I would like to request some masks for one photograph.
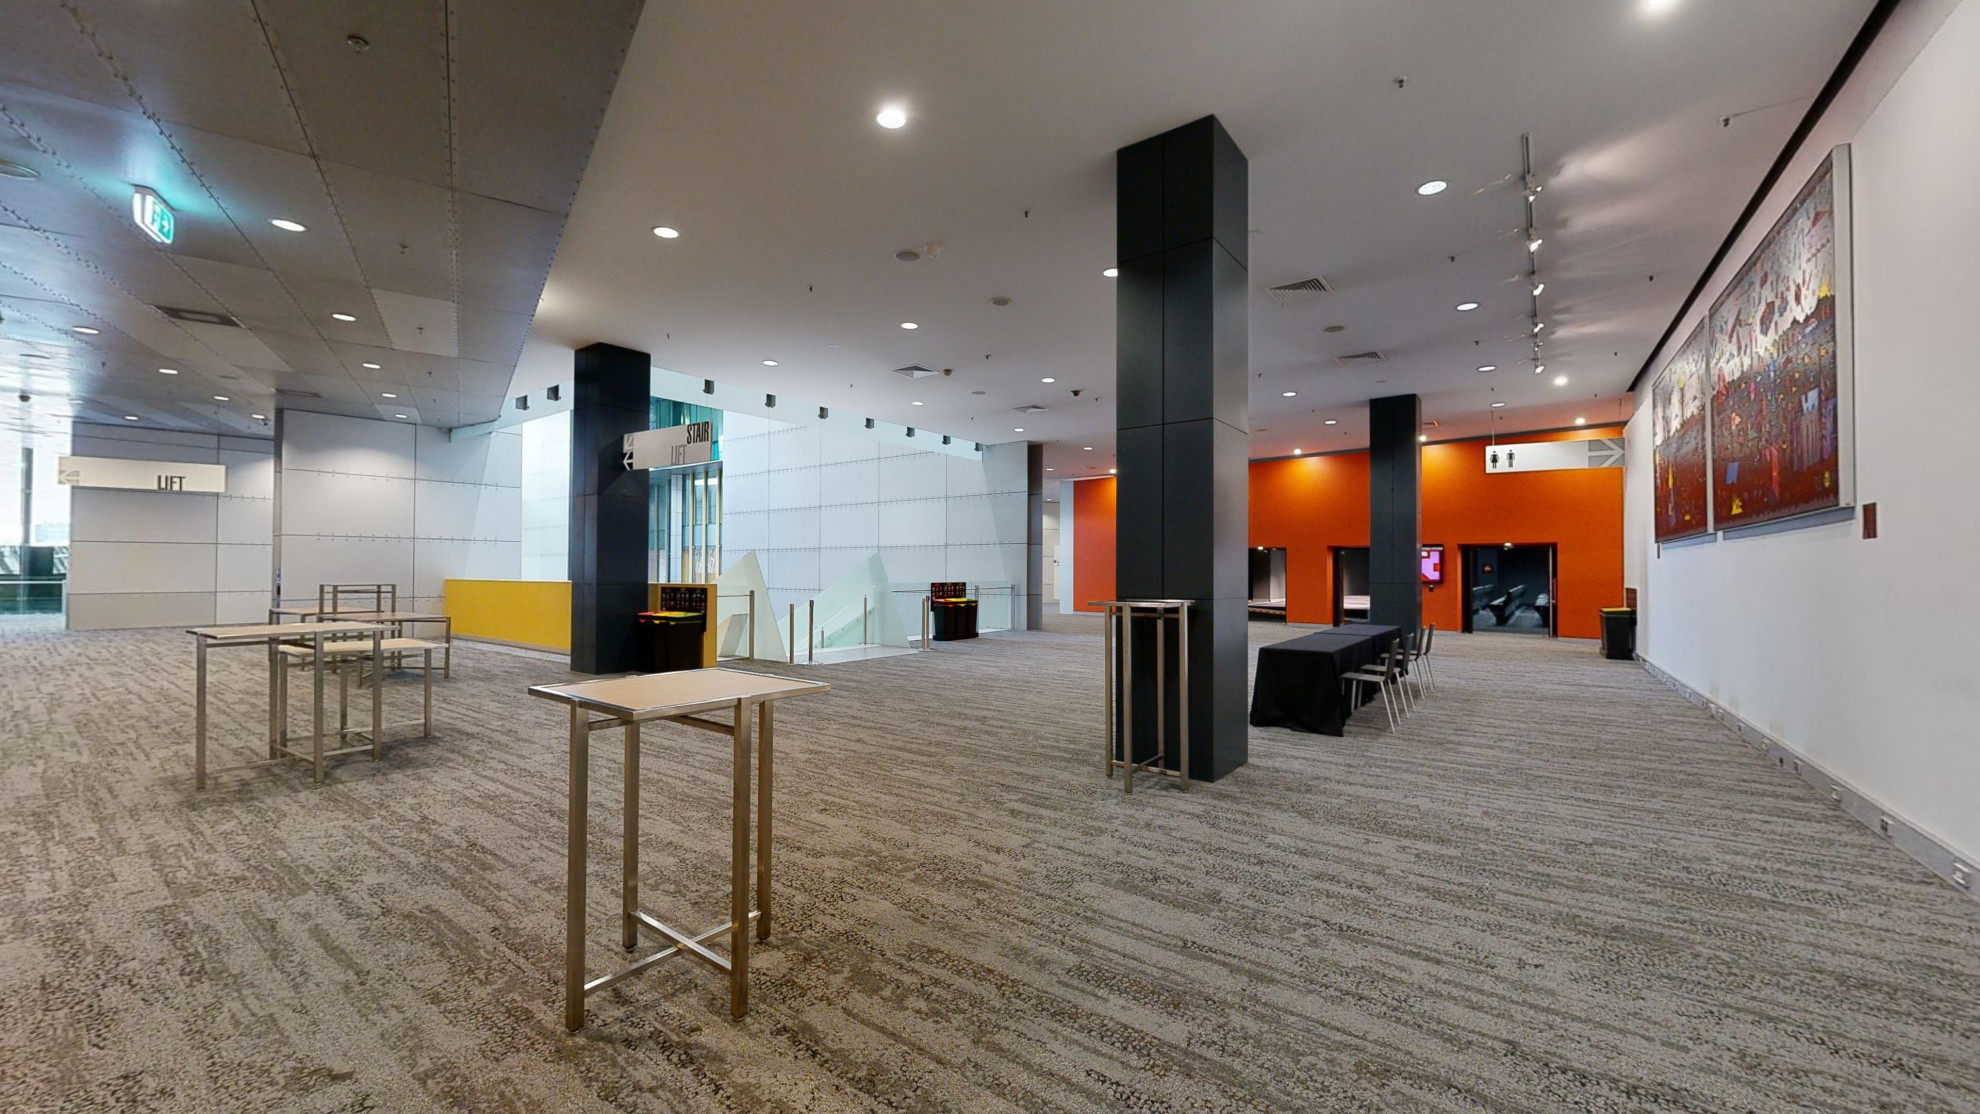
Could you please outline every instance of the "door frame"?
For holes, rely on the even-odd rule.
[[[1505,543],[1492,544],[1463,544],[1459,545],[1461,570],[1460,587],[1463,607],[1461,628],[1463,633],[1474,633],[1473,617],[1476,609],[1472,604],[1473,570],[1471,558],[1475,550],[1486,550],[1503,553],[1506,549]],[[1547,634],[1551,638],[1558,638],[1560,603],[1558,588],[1559,559],[1557,542],[1512,542],[1513,549],[1538,548],[1546,550],[1548,565],[1547,594],[1549,600]]]

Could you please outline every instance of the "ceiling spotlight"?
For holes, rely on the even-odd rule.
[[[1103,277],[1113,278],[1117,278],[1119,274],[1119,268],[1108,268],[1102,271]]]
[[[1324,422],[1325,425],[1330,426],[1336,425],[1338,424],[1337,420],[1329,419]]]
[[[394,399],[398,398],[398,394],[386,392],[382,393],[382,397],[388,399]]]
[[[1012,432],[1021,433],[1025,432],[1025,429],[1022,427],[1014,427]]]
[[[140,420],[138,416],[134,415],[125,415],[123,420],[134,422]]]
[[[915,330],[919,328],[918,323],[910,321],[900,322],[900,327],[905,330]]]
[[[1108,471],[1110,475],[1117,474],[1117,469],[1110,467]]]
[[[1418,194],[1422,196],[1433,196],[1444,192],[1448,187],[1448,182],[1441,180],[1432,180],[1424,183],[1417,188]]]
[[[335,320],[348,323],[357,321],[356,317],[347,313],[333,312],[330,316]]]
[[[1466,302],[1457,305],[1456,309],[1460,312],[1469,312],[1479,308],[1479,303],[1473,302]]]
[[[1048,384],[1056,383],[1055,377],[1041,377],[1041,383]]]
[[[368,369],[377,370],[381,369],[381,365],[374,362],[362,362],[361,367]]]
[[[1575,419],[1574,424],[1578,426],[1584,426],[1587,422],[1586,416],[1577,416]]]
[[[230,396],[218,395],[214,395],[212,400],[223,402],[231,401]]]
[[[255,420],[266,420],[266,414],[255,413],[250,415],[251,418]]]
[[[1530,253],[1535,253],[1544,243],[1543,239],[1536,237],[1528,242],[1527,246]]]
[[[298,222],[283,218],[270,219],[270,224],[279,229],[290,232],[299,233],[307,231],[307,227]]]
[[[919,407],[925,404],[921,401],[912,401],[912,405]]]
[[[176,375],[180,373],[177,369],[161,367],[156,370],[161,374],[170,375]]]
[[[1553,380],[1554,386],[1566,386],[1569,380],[1566,375],[1558,375]]]
[[[904,126],[908,119],[905,110],[897,106],[886,106],[875,116],[875,122],[884,128],[893,129],[898,129]]]
[[[773,360],[763,360],[762,362],[763,366],[770,367],[774,367],[779,366],[779,361]]]
[[[1502,401],[1497,401],[1490,404],[1491,408],[1503,408],[1508,404]]]
[[[1497,370],[1497,365],[1483,365],[1477,368],[1477,372],[1491,372]]]
[[[1093,451],[1093,446],[1082,446],[1083,451]]]
[[[407,419],[408,415],[401,413],[393,415],[395,419]]]
[[[1287,398],[1296,397],[1297,392],[1291,391],[1282,392],[1282,396]]]
[[[1419,443],[1427,443],[1427,435],[1419,434]]]
[[[1547,285],[1543,282],[1535,285],[1532,290],[1532,294],[1537,297],[1544,293]]]
[[[100,334],[100,330],[93,327],[79,325],[72,328],[72,331],[78,334],[92,336]]]
[[[1292,451],[1292,455],[1298,456],[1302,454],[1302,449],[1296,446]]]
[[[656,226],[652,228],[652,233],[656,236],[663,239],[674,239],[679,237],[680,233],[672,227],[664,226]]]

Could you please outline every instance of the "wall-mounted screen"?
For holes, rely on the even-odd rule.
[[[1444,577],[1443,564],[1444,550],[1441,544],[1421,547],[1421,572],[1424,583],[1434,585],[1443,584]]]

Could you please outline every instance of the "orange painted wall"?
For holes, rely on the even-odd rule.
[[[1462,630],[1461,546],[1551,542],[1558,546],[1559,633],[1564,637],[1599,637],[1599,609],[1623,604],[1623,469],[1596,469],[1486,475],[1483,462],[1484,440],[1424,446],[1422,461],[1423,542],[1446,547],[1446,582],[1424,596],[1424,620],[1443,630]],[[1249,545],[1286,549],[1290,622],[1332,622],[1332,548],[1369,545],[1368,458],[1366,452],[1255,462],[1250,467]],[[1075,579],[1080,602],[1111,597],[1091,592],[1113,590],[1114,550],[1113,481],[1076,483]],[[1622,437],[1620,425],[1557,433],[1515,435],[1520,442]]]
[[[1099,613],[1102,609],[1087,607],[1089,601],[1115,599],[1116,571],[1116,482],[1112,477],[1072,483],[1072,489],[1075,549],[1074,566],[1074,610]]]

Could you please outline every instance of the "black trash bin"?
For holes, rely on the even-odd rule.
[[[702,668],[702,644],[705,630],[705,613],[681,611],[639,612],[641,669],[653,673]]]
[[[1601,648],[1604,657],[1611,660],[1632,660],[1635,648],[1636,610],[1632,608],[1601,608]]]

